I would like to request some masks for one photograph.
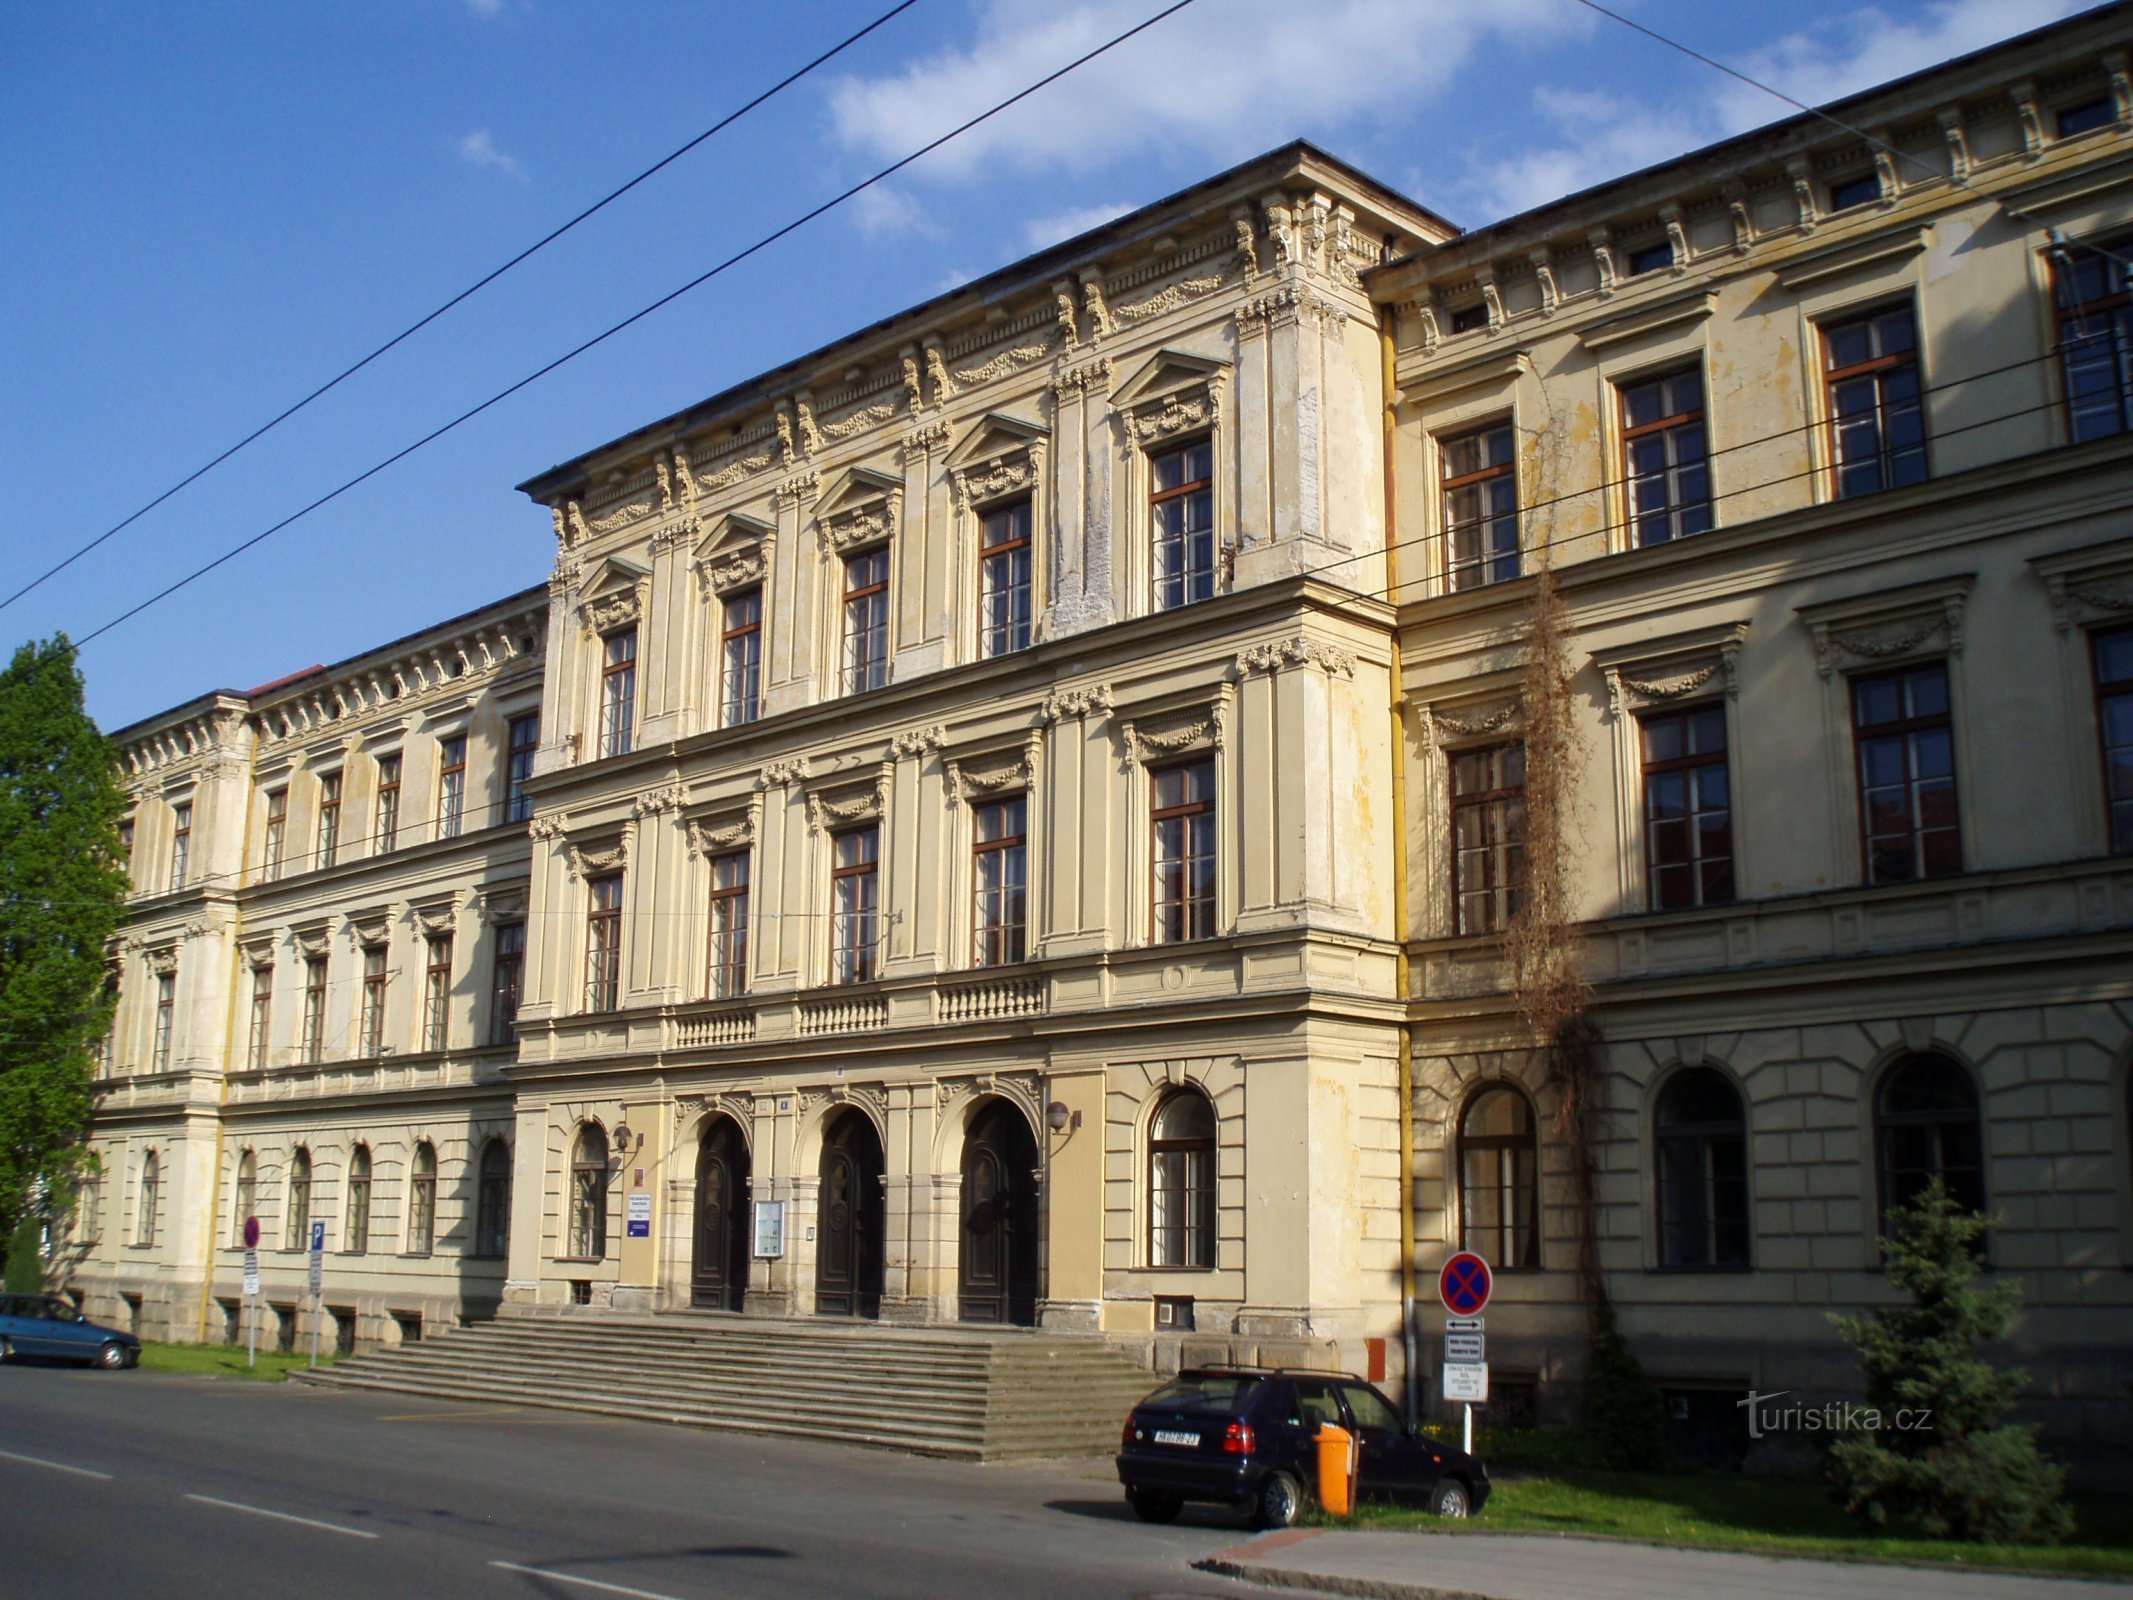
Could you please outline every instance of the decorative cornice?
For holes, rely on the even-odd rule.
[[[637,796],[632,805],[633,815],[639,818],[680,810],[688,803],[686,788],[677,781]]]
[[[785,760],[768,763],[761,769],[758,778],[759,787],[768,789],[786,786],[809,777],[809,758],[803,755]]]
[[[1047,723],[1056,723],[1069,718],[1084,718],[1092,715],[1107,716],[1115,712],[1113,693],[1110,684],[1100,683],[1085,688],[1052,690],[1042,704],[1041,713]]]
[[[1315,666],[1329,676],[1353,677],[1354,659],[1349,652],[1307,637],[1299,636],[1285,641],[1264,643],[1247,649],[1236,657],[1239,673],[1262,671],[1272,674],[1293,666]]]
[[[901,731],[892,738],[889,748],[892,758],[922,758],[925,754],[939,752],[945,740],[945,729],[939,724]]]

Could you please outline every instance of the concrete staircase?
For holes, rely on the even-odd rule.
[[[1126,1413],[1159,1379],[1097,1339],[1014,1330],[920,1329],[870,1324],[673,1315],[658,1317],[504,1317],[293,1376],[323,1386],[491,1404],[530,1405],[766,1435],[812,1438],[979,1462],[1114,1451]]]

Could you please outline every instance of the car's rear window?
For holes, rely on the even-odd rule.
[[[1207,1374],[1183,1376],[1165,1385],[1141,1403],[1143,1407],[1164,1408],[1229,1415],[1239,1413],[1263,1380],[1253,1376]]]

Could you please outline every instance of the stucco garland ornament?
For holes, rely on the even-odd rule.
[[[1468,718],[1463,718],[1439,711],[1432,712],[1432,719],[1437,726],[1457,736],[1470,737],[1497,731],[1508,726],[1517,717],[1521,704],[1514,698],[1493,711]]]
[[[1620,680],[1624,686],[1642,696],[1651,699],[1676,699],[1692,693],[1711,680],[1719,670],[1719,663],[1714,662],[1679,677],[1667,680],[1641,680],[1625,676]]]

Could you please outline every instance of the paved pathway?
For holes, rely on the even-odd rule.
[[[1398,1600],[1713,1600],[2012,1600],[2133,1600],[2133,1584],[1662,1548],[1632,1543],[1538,1536],[1296,1530],[1268,1535],[1220,1551],[1194,1564],[1204,1571],[1278,1586]]]

